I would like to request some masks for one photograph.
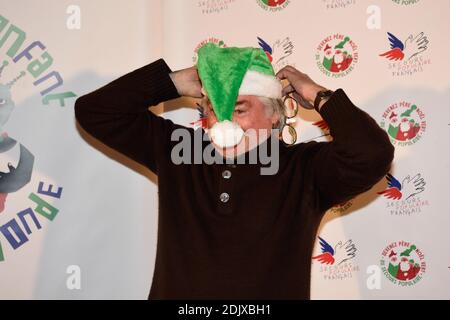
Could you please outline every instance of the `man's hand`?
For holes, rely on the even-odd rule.
[[[317,84],[306,74],[301,72],[293,67],[288,65],[280,70],[276,75],[278,79],[283,80],[285,79],[288,80],[289,84],[283,88],[282,92],[283,96],[289,93],[291,93],[297,101],[299,101],[302,106],[308,109],[312,109],[310,107],[304,106],[301,104],[302,99],[308,102],[313,105],[318,92],[322,90],[326,90],[326,88]],[[319,110],[325,102],[324,98],[319,105]]]
[[[201,83],[198,75],[197,68],[194,66],[192,67],[176,71],[169,74],[180,96],[185,96],[197,98],[202,98],[201,87]]]

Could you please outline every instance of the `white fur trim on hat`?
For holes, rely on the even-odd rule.
[[[240,143],[244,135],[243,129],[236,123],[228,120],[225,120],[221,122],[217,122],[209,129],[208,134],[215,144],[222,148],[227,148],[232,147]]]
[[[280,81],[275,76],[271,76],[252,70],[248,70],[244,77],[239,91],[239,95],[250,95],[261,96],[269,98],[282,99],[282,86]]]

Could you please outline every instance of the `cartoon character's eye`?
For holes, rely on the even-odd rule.
[[[0,98],[0,105],[2,105],[6,104],[7,100],[6,102],[6,99]]]

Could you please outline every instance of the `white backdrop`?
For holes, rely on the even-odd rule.
[[[0,61],[8,62],[0,76],[0,93],[6,107],[0,110],[1,130],[17,142],[10,150],[6,134],[0,142],[0,172],[8,173],[19,167],[20,143],[34,156],[31,179],[17,191],[0,190],[0,202],[4,207],[0,214],[0,298],[64,298],[146,298],[151,285],[156,245],[157,201],[156,177],[152,173],[99,144],[75,126],[73,110],[75,97],[91,91],[128,72],[163,56],[173,70],[194,65],[198,47],[209,40],[228,46],[264,46],[277,70],[287,64],[293,65],[319,83],[332,89],[343,88],[355,104],[369,113],[386,129],[391,125],[391,137],[396,149],[394,165],[390,173],[402,185],[383,194],[377,194],[389,188],[385,179],[371,190],[348,203],[327,213],[318,234],[335,252],[325,254],[335,260],[328,265],[316,258],[312,260],[312,299],[450,298],[449,216],[446,189],[449,178],[450,88],[448,55],[450,51],[447,35],[450,23],[444,12],[450,10],[450,2],[443,0],[396,1],[332,0],[217,0],[50,1],[0,1]],[[164,116],[187,126],[197,118],[191,99],[180,99],[164,105]],[[302,111],[296,123],[300,142],[325,134],[316,123],[322,119],[314,112]],[[405,45],[389,55],[403,57],[396,62],[380,55],[391,50],[388,32]],[[405,141],[397,127],[405,119],[412,127]],[[81,288],[70,290],[66,284],[80,271]],[[318,242],[313,257],[324,254]],[[66,93],[63,107],[55,95]],[[10,51],[17,39],[23,39],[15,52]],[[70,27],[79,16],[81,29]],[[338,63],[342,52],[347,53],[347,60]],[[45,92],[58,79],[61,85]],[[8,86],[23,70],[25,75]],[[29,58],[23,52],[31,44]],[[392,194],[401,199],[388,199],[387,194]],[[48,210],[38,210],[37,202]],[[353,255],[341,255],[348,249]],[[154,109],[159,114],[162,106]]]

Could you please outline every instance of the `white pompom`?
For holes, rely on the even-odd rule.
[[[213,142],[219,146],[219,147],[226,148],[232,147],[238,144],[242,139],[244,135],[243,129],[236,123],[228,120],[223,120],[225,121],[215,123],[210,129],[208,133]]]

